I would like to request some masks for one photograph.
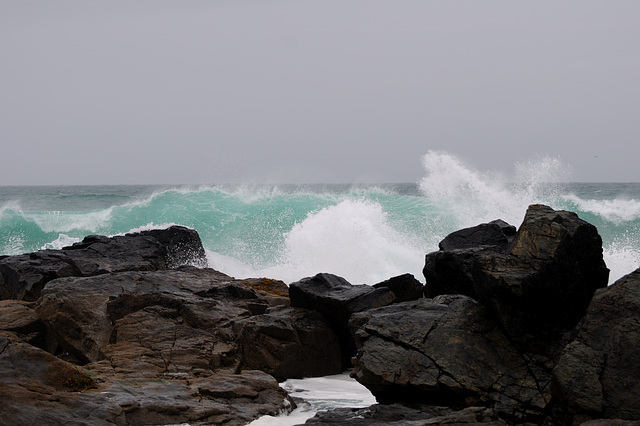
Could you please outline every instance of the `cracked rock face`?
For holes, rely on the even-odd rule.
[[[293,405],[270,372],[282,379],[312,374],[336,374],[341,372],[338,342],[327,323],[318,313],[289,307],[285,283],[262,279],[236,280],[215,270],[182,267],[173,270],[121,272],[90,277],[67,277],[48,282],[37,302],[0,300],[0,397],[0,416],[10,416],[19,424],[78,424],[84,421],[94,424],[217,424],[242,425],[264,414],[276,415]]]
[[[640,380],[640,320],[638,314],[640,310],[640,268],[634,272],[622,278],[609,287],[597,291],[584,319],[577,328],[577,338],[565,348],[563,354],[553,372],[554,384],[554,392],[569,413],[586,414],[595,417],[630,419],[640,419]]]
[[[2,419],[10,419],[10,424],[22,425],[67,424],[116,425],[135,425],[188,423],[194,425],[214,424],[243,425],[262,414],[276,414],[285,408],[286,396],[273,377],[259,371],[244,371],[238,374],[229,372],[211,373],[198,375],[145,374],[142,370],[133,375],[124,375],[111,368],[95,366],[77,367],[23,341],[20,336],[10,332],[0,331],[0,374],[2,378],[0,415]]]
[[[506,228],[495,223],[482,225],[452,234],[444,240],[440,251],[427,254],[424,271],[428,297],[434,297],[440,294],[465,294],[479,301],[491,309],[512,339],[520,339],[527,334],[539,339],[555,340],[565,332],[572,329],[583,316],[596,289],[606,287],[609,274],[603,259],[601,238],[594,226],[580,219],[574,212],[556,211],[545,205],[532,205],[528,209],[522,224],[514,237],[504,235],[505,244],[499,244],[497,236]],[[462,239],[459,234],[468,238]]]
[[[500,413],[518,418],[542,411],[550,397],[548,389],[549,377],[534,377],[523,358],[503,333],[488,309],[467,296],[457,295],[424,299],[371,310],[353,315],[350,325],[355,337],[358,350],[352,375],[375,395],[379,402],[390,403],[399,401],[454,406],[493,405]]]

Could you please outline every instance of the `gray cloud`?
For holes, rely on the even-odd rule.
[[[431,149],[448,151],[480,169],[511,169],[514,163],[540,155],[557,156],[572,167],[574,181],[639,181],[637,161],[640,156],[640,45],[640,3],[629,1],[512,2],[491,0],[482,2],[390,1],[139,1],[87,2],[83,1],[29,2],[10,0],[0,3],[0,184],[193,183],[240,181],[308,182],[417,181],[424,172],[419,158]]]

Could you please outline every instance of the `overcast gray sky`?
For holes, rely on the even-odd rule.
[[[416,182],[425,174],[420,158],[429,150],[445,150],[478,170],[511,170],[516,163],[542,156],[558,157],[572,169],[571,181],[640,181],[640,1],[480,1],[374,0],[170,1],[0,0],[0,184],[73,184],[274,182]]]

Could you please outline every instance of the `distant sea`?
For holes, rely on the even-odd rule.
[[[343,277],[354,284],[373,284],[407,272],[424,282],[422,271],[425,253],[437,250],[438,242],[452,231],[501,218],[518,228],[530,203],[544,203],[554,208],[572,211],[597,227],[603,239],[605,261],[610,269],[612,281],[640,267],[640,183],[582,183],[553,181],[563,172],[553,160],[543,160],[526,165],[508,179],[494,174],[483,174],[466,167],[454,157],[444,153],[431,152],[424,157],[425,175],[419,182],[396,184],[211,185],[121,186],[0,186],[0,255],[11,255],[70,245],[91,234],[114,235],[177,224],[197,230],[206,249],[210,267],[236,277],[269,277],[289,283],[320,272],[329,272]]]

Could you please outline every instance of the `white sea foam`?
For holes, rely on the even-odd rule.
[[[257,269],[233,257],[221,254],[205,248],[205,251],[209,267],[234,277],[237,278],[251,278],[256,277],[267,276]],[[281,279],[279,276],[274,275],[269,277]]]
[[[23,253],[25,250],[22,248],[24,247],[26,238],[25,238],[23,233],[14,233],[4,240],[0,246],[0,254],[9,255],[17,255]]]
[[[606,220],[618,224],[638,219],[640,219],[640,201],[634,199],[622,198],[617,198],[610,200],[583,199],[573,194],[569,194],[562,197],[566,200],[574,204],[580,211],[589,212],[601,217]]]
[[[377,402],[370,391],[349,376],[347,372],[343,374],[315,378],[297,379],[290,379],[280,384],[291,396],[304,399],[307,404],[302,404],[290,414],[278,416],[264,416],[251,423],[252,426],[275,426],[294,425],[303,423],[308,419],[314,416],[317,411],[343,407],[356,408],[369,407]]]
[[[609,283],[611,284],[620,278],[632,272],[640,267],[640,250],[637,249],[640,247],[640,235],[633,233],[626,233],[622,235],[618,235],[614,241],[605,244],[603,251],[603,255],[606,265],[610,270]]]
[[[171,223],[155,224],[151,222],[147,224],[139,227],[133,228],[126,232],[127,233],[121,233],[116,235],[124,235],[130,233],[139,233],[145,231],[153,230],[158,229],[164,229],[168,228],[172,226],[177,226],[177,224],[175,223]]]
[[[43,232],[48,233],[68,233],[75,230],[85,231],[91,233],[97,232],[100,229],[108,225],[111,219],[113,207],[102,210],[90,212],[78,212],[52,211],[28,213],[24,213],[24,217],[36,223]]]
[[[60,249],[64,247],[70,246],[75,243],[80,241],[80,238],[70,237],[65,234],[59,234],[58,238],[51,242],[45,244],[40,248],[44,250],[49,249]]]
[[[451,215],[452,222],[450,231],[497,219],[502,219],[516,226],[521,223],[527,208],[530,204],[548,201],[555,193],[557,182],[566,180],[566,168],[558,158],[542,157],[536,161],[517,163],[512,177],[492,171],[480,172],[465,164],[459,159],[445,152],[430,151],[422,158],[426,174],[419,184],[421,190],[429,199]]]
[[[344,277],[352,283],[366,283],[373,284],[408,271],[420,275],[421,267],[415,267],[422,263],[423,252],[406,244],[406,240],[396,231],[389,226],[385,213],[379,204],[366,201],[346,200],[334,206],[328,207],[310,215],[302,222],[293,227],[286,237],[285,265],[298,269],[297,275],[307,276],[311,271],[328,271]]]
[[[620,235],[619,228],[612,233],[607,229],[610,224],[633,227],[633,221],[640,220],[640,201],[631,198],[599,199],[584,199],[572,194],[562,194],[562,185],[569,177],[570,168],[556,158],[547,157],[516,164],[513,176],[509,177],[495,173],[477,171],[449,153],[431,151],[422,158],[427,175],[420,181],[420,190],[437,206],[436,211],[445,211],[449,214],[440,221],[446,223],[441,236],[455,230],[500,218],[515,226],[519,226],[529,205],[535,203],[543,203],[557,209],[564,209],[569,204],[575,207],[569,208],[580,214],[591,213],[605,220],[599,231],[604,238],[603,253],[606,264],[610,269],[610,283],[640,267],[640,238],[636,235]],[[434,234],[439,231],[434,227]]]
[[[425,254],[437,249],[437,243],[449,233],[462,228],[501,218],[516,226],[520,225],[528,206],[551,196],[555,188],[547,180],[558,180],[563,174],[564,167],[558,159],[542,158],[538,161],[518,164],[514,174],[507,183],[505,177],[491,172],[481,173],[464,164],[458,159],[446,153],[431,151],[423,159],[426,174],[419,185],[426,198],[417,205],[411,204],[411,209],[429,209],[428,212],[397,212],[401,217],[424,217],[426,223],[418,224],[413,218],[411,224],[390,221],[389,214],[380,203],[367,199],[372,193],[369,187],[359,198],[357,186],[346,195],[326,194],[337,197],[332,204],[309,214],[284,234],[284,245],[275,262],[261,265],[246,257],[242,242],[234,243],[234,254],[209,253],[211,265],[220,265],[220,269],[235,276],[272,276],[289,283],[320,272],[329,272],[343,277],[354,284],[363,283],[373,284],[399,274],[410,273],[421,281]],[[376,188],[372,191],[382,195],[391,193]],[[250,202],[256,198],[242,196]],[[386,206],[398,210],[398,205]],[[262,191],[259,198],[265,195]]]
[[[406,238],[388,225],[385,212],[378,203],[367,201],[346,199],[340,203],[309,214],[306,219],[294,226],[285,236],[285,247],[276,264],[255,268],[237,259],[210,252],[208,256],[210,265],[220,265],[220,270],[235,276],[266,276],[275,277],[288,283],[322,272],[329,272],[343,277],[353,284],[361,283],[374,284],[400,274],[411,273],[420,280],[424,253],[424,249],[411,245]]]

